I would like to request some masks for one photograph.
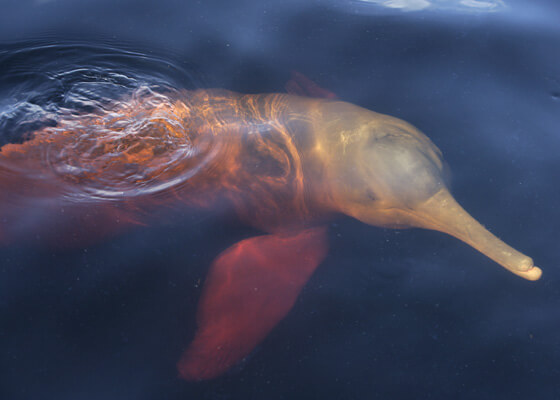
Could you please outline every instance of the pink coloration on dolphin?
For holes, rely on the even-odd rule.
[[[221,253],[211,265],[199,305],[196,334],[177,365],[180,375],[189,381],[215,378],[246,356],[290,310],[301,290],[328,250],[324,223],[334,216],[344,214],[370,225],[397,228],[419,227],[444,232],[469,244],[511,272],[529,280],[538,280],[542,272],[531,259],[515,250],[486,230],[455,201],[445,184],[445,168],[440,151],[425,135],[404,121],[337,100],[335,96],[296,72],[286,89],[293,94],[244,95],[224,90],[183,91],[171,101],[149,91],[140,91],[114,105],[104,115],[61,115],[56,127],[45,128],[23,143],[3,145],[0,152],[0,241],[7,243],[40,231],[55,243],[97,237],[120,231],[132,225],[148,223],[151,213],[168,206],[213,208],[216,204],[229,204],[241,220],[266,234],[241,241]]]

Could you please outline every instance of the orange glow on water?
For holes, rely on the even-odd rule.
[[[60,116],[57,126],[34,132],[31,139],[20,144],[6,144],[0,150],[0,183],[4,189],[0,201],[5,205],[1,212],[7,221],[1,230],[4,242],[27,232],[18,223],[19,217],[33,209],[42,216],[29,224],[29,231],[46,229],[55,234],[61,225],[72,226],[91,223],[90,210],[95,210],[95,221],[105,221],[103,229],[99,226],[81,229],[89,236],[104,235],[116,224],[119,231],[126,225],[150,222],[150,215],[155,208],[185,206],[212,207],[216,201],[226,201],[242,219],[263,230],[277,230],[279,226],[308,219],[300,154],[288,124],[290,116],[286,112],[285,95],[243,95],[221,90],[182,92],[167,96],[144,89],[131,96],[108,105],[102,113],[89,114],[65,113]],[[64,237],[53,235],[53,241],[65,241]]]

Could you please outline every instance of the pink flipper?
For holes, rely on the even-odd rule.
[[[244,240],[228,248],[217,257],[211,266],[199,304],[197,317],[198,327],[193,340],[178,363],[178,370],[181,377],[187,380],[200,380],[213,378],[223,373],[250,353],[291,309],[302,288],[325,256],[327,250],[326,229],[322,227],[310,229],[287,235],[275,234],[260,236]]]
[[[292,71],[290,80],[285,84],[285,88],[288,93],[303,96],[331,99],[336,99],[339,97],[337,95],[321,87],[304,75],[296,71]]]

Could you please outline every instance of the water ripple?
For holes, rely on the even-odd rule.
[[[166,59],[131,51],[83,45],[26,45],[0,52],[0,64],[3,70],[0,81],[0,179],[4,185],[4,191],[12,191],[22,197],[37,196],[64,198],[72,201],[117,199],[156,193],[181,184],[194,175],[211,152],[193,146],[190,132],[185,131],[185,125],[177,103],[181,101],[181,90],[200,87],[200,79],[192,71]]]

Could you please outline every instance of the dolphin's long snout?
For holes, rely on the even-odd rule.
[[[426,201],[415,207],[413,211],[414,219],[419,227],[437,230],[453,236],[468,244],[513,273],[528,280],[534,281],[539,279],[542,273],[541,269],[535,266],[532,259],[514,249],[492,234],[462,208],[445,188],[443,188]]]

